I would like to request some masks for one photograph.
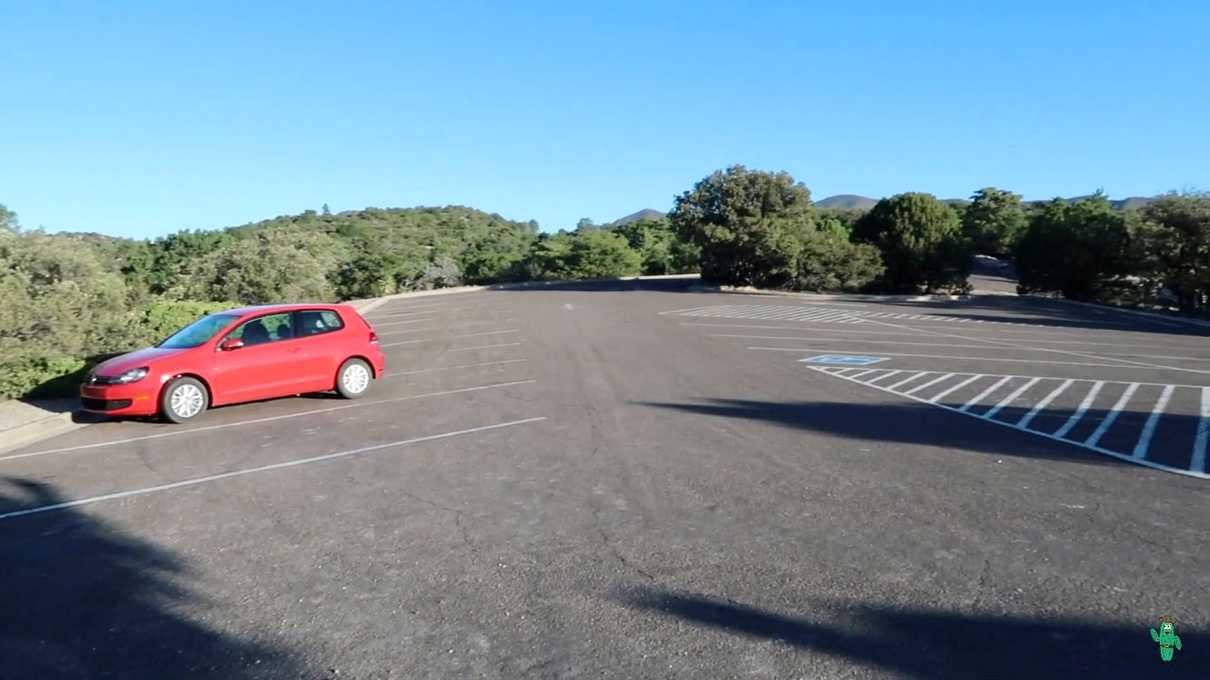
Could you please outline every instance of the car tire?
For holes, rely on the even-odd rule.
[[[181,377],[172,381],[163,389],[160,399],[160,414],[164,419],[174,423],[186,423],[195,419],[209,407],[209,401],[207,389],[199,380],[189,377]]]
[[[343,397],[347,399],[355,399],[364,396],[373,380],[373,373],[368,363],[360,359],[352,358],[343,363],[338,372],[336,382],[336,390]]]

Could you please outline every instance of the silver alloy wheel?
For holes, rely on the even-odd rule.
[[[362,363],[350,363],[345,369],[341,377],[341,381],[344,388],[350,393],[355,394],[359,394],[367,389],[371,378],[368,370]]]
[[[186,383],[179,385],[173,389],[170,399],[170,405],[174,414],[183,419],[191,418],[201,412],[204,402],[204,396],[202,392],[196,385]]]

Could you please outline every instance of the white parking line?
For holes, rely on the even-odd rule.
[[[1002,410],[1022,395],[1041,380],[1041,378],[1033,378],[1011,393],[987,412],[980,416],[987,419],[992,419]]]
[[[158,433],[110,441],[79,445],[17,454],[0,457],[0,461],[4,461],[106,447],[164,438],[270,422],[362,407],[471,392],[535,383],[535,379],[526,379],[436,392],[374,400],[360,400],[349,404],[300,412],[207,426]]]
[[[1089,409],[1097,396],[1105,384],[1105,382],[1100,380],[1094,382],[1090,390],[1085,397],[1076,410],[1059,430],[1054,433],[1054,436],[1059,439],[1064,439],[1067,434],[1075,427]]]
[[[971,408],[976,405],[1003,385],[1011,380],[1011,376],[1006,376],[1001,379],[970,400],[957,410],[965,413]]]
[[[376,329],[383,327],[419,323],[424,323],[431,322],[433,318],[425,318],[421,319],[412,319],[388,322],[384,323],[378,323],[370,320],[370,324]]]
[[[957,391],[970,384],[986,376],[985,374],[974,374],[972,376],[949,388],[927,400],[930,403],[936,403],[950,394]]]
[[[1137,458],[1146,458],[1151,440],[1160,418],[1170,399],[1175,389],[1174,385],[1167,385],[1161,393],[1141,433],[1132,455]]]
[[[389,378],[401,376],[412,375],[441,371],[474,368],[527,362],[529,359],[522,358],[520,359],[514,359],[467,364],[406,371],[394,372],[381,376],[381,378]]]
[[[888,389],[898,389],[903,385],[913,381],[921,376],[930,374],[930,372],[925,372],[917,373],[906,379],[900,381],[888,386]]]
[[[1191,469],[1197,472],[1205,472],[1207,445],[1210,438],[1210,387],[1203,387],[1201,394],[1201,414],[1192,454]]]
[[[1124,370],[1148,370],[1152,372],[1157,368],[1184,372],[1203,373],[1210,373],[1204,370],[1173,367],[1158,367],[1132,362],[1125,364],[1062,361],[1035,359],[1022,359],[1010,358],[927,354],[890,352],[875,350],[879,355],[921,358],[931,358],[957,360],[1005,362],[1029,364],[1118,368]],[[837,349],[828,349],[816,347],[781,347],[749,346],[744,349],[756,351],[772,351],[821,354],[828,353],[846,354],[851,352],[851,348]],[[996,347],[986,347],[990,350],[1000,349]]]
[[[83,498],[4,513],[0,515],[2,520],[111,500],[147,494],[217,481],[225,479],[364,454],[389,448],[399,447],[543,421],[547,417],[534,417],[524,419],[385,443],[300,459],[195,478],[159,485]]]
[[[938,377],[912,389],[907,391],[906,394],[910,395],[953,377],[955,373],[946,373]]]
[[[411,344],[419,344],[450,339],[476,337],[496,335],[521,332],[516,329],[507,329],[494,331],[475,333],[449,335],[437,337],[416,339],[412,340],[387,343],[380,343],[380,347],[388,347]]]
[[[1032,409],[1016,423],[1018,427],[1024,428],[1043,410],[1055,399],[1059,396],[1074,383],[1074,379],[1065,379],[1058,387],[1045,397]]]
[[[1120,398],[1106,415],[1096,430],[1084,442],[1086,446],[1095,447],[1103,436],[1117,419],[1139,386],[1139,383],[1131,383],[1124,391]]]
[[[488,349],[519,346],[523,343],[517,342],[512,343],[507,343],[483,345],[457,348],[449,348],[442,350],[447,353]]]
[[[879,381],[884,379],[898,374],[903,371],[897,370],[891,370],[886,373],[882,375],[876,377],[863,382],[863,384],[873,384]]]
[[[1199,429],[1194,445],[1194,453],[1188,468],[1159,463],[1132,455],[1131,451],[1114,451],[1097,444],[1090,445],[1083,441],[1063,438],[1087,413],[1106,381],[1093,381],[1092,388],[1079,407],[1063,428],[1054,434],[1041,430],[1030,429],[1021,423],[1029,424],[1027,419],[1015,423],[974,414],[955,405],[936,403],[937,397],[926,399],[865,381],[855,380],[847,374],[840,374],[836,368],[812,366],[812,370],[834,376],[857,384],[870,386],[878,390],[957,413],[989,423],[1027,433],[1067,445],[1081,447],[1097,453],[1150,468],[1203,479],[1210,479],[1205,470],[1206,447],[1210,440],[1210,387],[1195,387],[1202,395],[1202,425]],[[1060,381],[1065,383],[1077,381],[1072,379],[1031,376],[996,376],[978,376],[980,377],[1017,378]],[[1052,401],[1059,390],[1055,390],[1046,396]],[[1139,383],[1113,382],[1129,387]],[[1119,398],[1117,408],[1127,405]],[[1176,389],[1182,386],[1172,386]]]

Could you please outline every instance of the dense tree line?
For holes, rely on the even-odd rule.
[[[1202,315],[1210,311],[1210,193],[1168,194],[1140,209],[1116,210],[1103,195],[1030,204],[1011,192],[989,187],[975,192],[969,202],[945,202],[924,193],[906,193],[881,199],[869,210],[815,208],[808,188],[788,175],[734,166],[711,174],[677,197],[668,216],[603,226],[582,219],[575,229],[542,234],[534,222],[519,222],[465,207],[360,210],[334,214],[325,209],[214,231],[183,231],[155,240],[118,239],[92,234],[50,234],[21,230],[13,213],[0,205],[0,396],[35,394],[70,385],[97,356],[155,342],[200,314],[227,306],[297,300],[329,301],[464,284],[700,272],[705,282],[807,291],[964,292],[975,252],[1011,258],[1019,273],[1021,291],[1127,304],[1162,303]]]

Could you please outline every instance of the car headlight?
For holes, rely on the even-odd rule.
[[[135,382],[145,377],[150,370],[146,367],[141,367],[129,370],[117,376],[103,377],[98,377],[100,381],[110,384],[127,384]]]

